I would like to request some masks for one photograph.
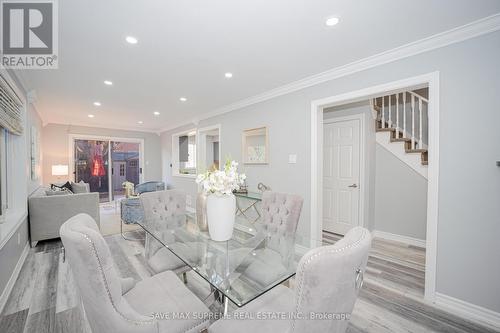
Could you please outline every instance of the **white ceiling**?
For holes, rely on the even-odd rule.
[[[59,1],[59,70],[27,70],[18,72],[27,89],[36,91],[37,98],[36,107],[43,116],[45,123],[57,123],[151,130],[155,131],[191,120],[200,115],[285,84],[473,21],[500,12],[500,0],[313,0],[212,0],[166,1],[80,0],[76,1]],[[340,22],[336,27],[326,27],[324,23],[328,16],[339,16]],[[136,45],[127,44],[123,39],[128,35],[136,36],[140,42]],[[232,72],[235,76],[229,80],[224,78],[224,72]],[[105,79],[113,81],[114,85],[110,87],[103,84]],[[184,104],[178,100],[182,95],[189,99]],[[97,108],[93,106],[93,101],[100,101],[102,106]],[[158,118],[152,114],[155,110],[162,112]],[[94,114],[96,118],[88,119],[87,114]]]

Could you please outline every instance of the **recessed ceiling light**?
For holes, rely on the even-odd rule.
[[[337,17],[332,17],[328,18],[325,22],[325,24],[328,26],[334,26],[338,24],[339,22],[339,18]]]
[[[183,97],[182,96],[179,100],[182,102],[186,102],[187,100],[187,98]]]
[[[106,80],[105,79],[104,84],[109,86],[113,85],[113,82],[108,80]]]
[[[152,113],[156,116],[159,116],[160,114],[160,112],[156,111],[155,111]]]
[[[125,38],[126,42],[128,42],[130,44],[136,44],[138,43],[138,39],[132,36],[128,36]]]
[[[101,103],[97,101],[93,103],[94,105],[95,106],[99,106],[97,107],[101,106]]]
[[[143,121],[138,121],[138,124],[143,124]]]
[[[233,76],[233,74],[229,72],[227,72],[226,74],[225,72],[225,77],[228,78],[232,78]]]
[[[92,114],[89,114],[88,116],[89,118],[93,118],[96,117]]]

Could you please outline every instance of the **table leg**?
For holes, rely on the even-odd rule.
[[[120,219],[120,232],[123,239],[130,241],[141,241],[145,239],[145,238],[128,237],[124,234],[123,229],[123,221],[124,220]],[[128,230],[127,232],[129,232]]]
[[[223,312],[223,315],[227,317],[229,304],[229,300],[226,296],[222,295]]]
[[[252,201],[252,203],[245,208],[241,208],[238,197],[236,200],[236,215],[238,215],[238,213],[246,218],[247,220],[252,222],[253,223],[260,219],[261,217],[261,215],[256,206],[259,201],[259,200],[246,199]],[[257,214],[259,216],[255,219],[251,220],[245,213],[252,208],[253,208]]]
[[[254,203],[250,206],[254,209],[258,216],[253,222],[255,222],[261,218],[261,215],[258,209],[257,208],[257,203],[260,201],[254,201]]]
[[[240,205],[239,199],[237,197],[236,199],[236,215],[238,215],[238,213],[239,213],[244,216],[247,217],[244,214],[244,213]]]
[[[214,299],[217,304],[221,314],[225,316],[227,315],[229,308],[229,300],[224,294],[220,292],[215,288],[211,286],[210,285],[211,291],[210,295],[204,300],[204,301],[213,294]]]

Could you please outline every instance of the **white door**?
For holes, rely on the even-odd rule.
[[[112,181],[114,190],[121,190],[122,188],[122,183],[126,181],[126,162],[118,162],[114,161],[113,164],[113,177]]]
[[[336,121],[324,124],[323,185],[323,229],[335,233],[343,235],[352,228],[359,224],[359,208],[360,188],[363,184],[359,185],[360,173],[360,121],[357,119],[352,120]]]

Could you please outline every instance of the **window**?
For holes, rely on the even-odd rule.
[[[190,175],[194,176],[197,172],[196,168],[197,168],[196,154],[197,150],[196,143],[196,130],[191,130],[186,132],[172,135],[173,148],[172,150],[173,162],[172,160],[173,174],[176,175]]]
[[[15,186],[8,181],[12,179],[12,143],[11,136],[15,134],[19,136],[23,133],[24,127],[22,116],[24,113],[22,103],[11,85],[1,74],[0,77],[0,163],[0,218],[4,218],[9,208],[11,208],[10,201],[12,198],[12,187]]]
[[[125,164],[120,164],[119,168],[119,172],[120,176],[125,176]]]
[[[0,68],[0,227],[1,231],[0,236],[0,242],[4,241],[6,236],[9,235],[11,231],[16,229],[25,219],[25,215],[27,212],[26,201],[28,189],[28,185],[27,166],[29,165],[28,158],[28,148],[27,139],[28,135],[25,130],[26,112],[25,101],[24,96],[4,69]]]

